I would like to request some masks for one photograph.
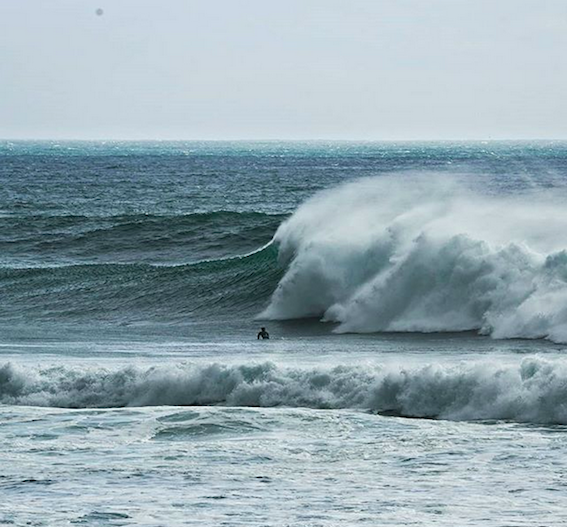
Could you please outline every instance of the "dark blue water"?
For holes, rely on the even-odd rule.
[[[0,523],[15,525],[308,525],[328,527],[339,525],[565,525],[567,520],[559,499],[565,493],[567,401],[567,143],[106,143],[0,142]],[[260,325],[268,326],[271,340],[255,339]]]
[[[454,174],[486,193],[513,193],[525,189],[563,186],[567,169],[567,143],[331,143],[115,142],[5,142],[0,143],[0,317],[3,324],[47,323],[52,324],[178,324],[236,316],[249,322],[266,304],[285,270],[276,263],[276,249],[272,247],[246,258],[233,258],[254,252],[269,243],[279,225],[308,197],[344,182],[368,176]]]

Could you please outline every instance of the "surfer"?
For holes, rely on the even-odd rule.
[[[270,339],[269,334],[266,330],[263,326],[257,336],[257,339],[261,339],[259,338],[266,339]]]

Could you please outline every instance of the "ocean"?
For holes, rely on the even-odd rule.
[[[405,525],[510,527],[567,525],[567,186],[567,142],[358,143],[354,142],[0,142],[0,525],[273,526]],[[270,332],[270,340],[256,339],[261,326]]]

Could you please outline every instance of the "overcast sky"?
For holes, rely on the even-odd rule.
[[[0,0],[0,138],[263,139],[335,139],[398,140],[402,139],[567,138],[567,0]]]

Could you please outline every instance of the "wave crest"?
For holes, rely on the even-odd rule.
[[[221,258],[249,252],[267,243],[281,222],[287,216],[254,212],[240,212],[219,210],[210,212],[166,215],[146,214],[134,214],[99,216],[53,215],[44,214],[32,215],[8,215],[0,218],[0,254],[3,265],[18,267],[105,263],[140,263],[173,264],[191,263],[206,259]]]
[[[0,318],[5,321],[32,317],[43,320],[67,320],[136,322],[141,321],[187,322],[188,314],[194,319],[223,316],[242,316],[243,312],[256,313],[265,302],[281,277],[281,271],[276,264],[274,247],[268,244],[258,250],[242,256],[216,259],[178,266],[157,266],[145,264],[116,264],[78,265],[62,267],[15,269],[0,267],[0,282],[6,301],[0,304]]]
[[[39,369],[18,367],[10,363],[0,366],[0,403],[75,408],[171,405],[216,405],[262,407],[286,406],[325,409],[353,408],[409,417],[439,418],[457,420],[512,420],[522,422],[567,424],[567,362],[531,357],[515,364],[467,363],[451,366],[435,364],[411,367],[391,365],[373,367],[351,366],[305,369],[279,367],[269,362],[256,364],[224,365],[219,364],[162,366],[145,369],[130,367],[116,370],[57,367]]]
[[[279,228],[275,236],[280,259],[288,268],[261,317],[272,319],[284,319],[319,316],[324,320],[338,322],[337,332],[415,331],[426,332],[473,330],[499,338],[547,338],[557,342],[567,342],[567,216],[560,196],[543,191],[505,197],[480,195],[452,181],[437,177],[399,177],[360,180],[320,194],[300,207],[294,215]]]

